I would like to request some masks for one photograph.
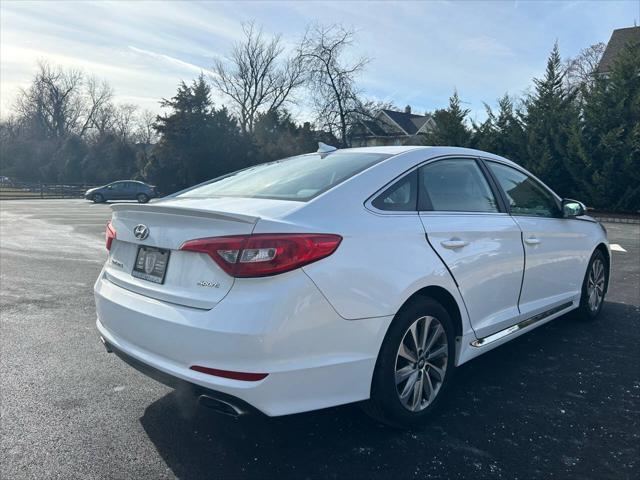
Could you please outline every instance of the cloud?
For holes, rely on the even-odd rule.
[[[467,52],[484,56],[496,56],[501,57],[514,55],[514,53],[511,49],[494,38],[486,35],[481,35],[481,36],[466,38],[461,41],[461,49]]]
[[[555,40],[559,40],[563,57],[572,56],[588,45],[608,39],[612,29],[629,25],[637,14],[637,2],[570,2],[558,7],[557,2],[367,2],[157,2],[135,1],[70,2],[60,0],[36,2],[0,2],[0,100],[3,114],[12,103],[17,89],[28,84],[34,72],[36,59],[46,58],[63,66],[78,66],[106,80],[114,87],[118,101],[131,99],[157,110],[159,100],[174,95],[178,81],[190,81],[202,71],[208,73],[214,59],[227,57],[233,43],[242,39],[241,23],[252,20],[264,26],[265,35],[280,33],[287,46],[295,45],[311,22],[329,24],[339,22],[358,31],[350,51],[352,57],[369,56],[372,60],[357,82],[371,98],[389,99],[399,106],[410,104],[418,111],[443,107],[455,86],[468,107],[481,115],[484,101],[492,103],[506,91],[517,95],[530,85],[532,77],[543,74],[547,56]],[[301,95],[298,109],[292,108],[301,120],[309,118],[308,99]],[[225,100],[215,96],[218,105]]]
[[[136,53],[143,55],[170,66],[192,72],[196,75],[198,75],[203,72],[207,72],[210,73],[211,71],[205,68],[164,54],[153,52],[132,46],[128,46],[128,49]]]

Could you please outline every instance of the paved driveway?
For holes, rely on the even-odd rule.
[[[612,284],[603,315],[597,322],[585,323],[563,317],[460,368],[448,407],[421,432],[401,432],[373,424],[355,405],[274,419],[256,416],[236,420],[219,416],[135,371],[102,349],[94,325],[95,313],[91,289],[105,255],[103,233],[109,214],[108,206],[72,200],[0,202],[0,224],[1,459],[1,479],[38,478],[222,478],[503,478],[507,479],[554,478],[638,478],[640,451],[640,225],[607,224],[611,240],[627,252],[615,251]]]

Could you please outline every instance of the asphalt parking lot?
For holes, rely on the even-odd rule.
[[[607,224],[610,240],[626,250],[613,252],[613,277],[602,317],[591,324],[562,317],[461,367],[447,407],[422,431],[398,431],[374,424],[354,405],[279,418],[252,416],[235,419],[221,416],[140,374],[103,349],[96,332],[92,287],[104,258],[104,225],[110,214],[108,206],[91,204],[80,200],[1,201],[0,206],[1,479],[42,478],[270,478],[521,478],[640,479],[640,225]]]

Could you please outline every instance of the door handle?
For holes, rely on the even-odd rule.
[[[441,245],[445,248],[450,249],[454,249],[461,248],[468,245],[469,243],[470,242],[466,241],[460,239],[454,238],[449,240],[441,241]]]
[[[532,237],[525,238],[524,242],[530,245],[536,245],[541,243],[541,241],[535,237],[534,236],[530,236]]]

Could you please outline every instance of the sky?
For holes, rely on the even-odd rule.
[[[159,113],[159,99],[172,97],[180,80],[189,82],[202,72],[208,72],[214,60],[228,55],[234,43],[242,39],[242,22],[253,21],[262,26],[266,34],[280,34],[286,46],[291,47],[298,42],[309,24],[342,24],[356,31],[356,39],[350,52],[353,57],[366,56],[371,60],[357,82],[368,98],[392,102],[400,108],[410,104],[415,114],[444,107],[455,88],[474,119],[484,118],[483,101],[491,105],[506,92],[519,96],[530,87],[532,78],[543,74],[548,54],[557,39],[563,58],[574,56],[582,49],[598,42],[607,42],[613,29],[640,24],[640,0],[622,1],[494,1],[358,2],[336,1],[262,2],[112,1],[48,1],[0,0],[0,116],[9,115],[19,89],[28,85],[40,58],[65,67],[76,67],[107,81],[114,89],[117,103],[132,103]],[[312,120],[308,100],[302,91],[291,108],[298,121]],[[225,98],[213,95],[217,105],[225,104]]]

